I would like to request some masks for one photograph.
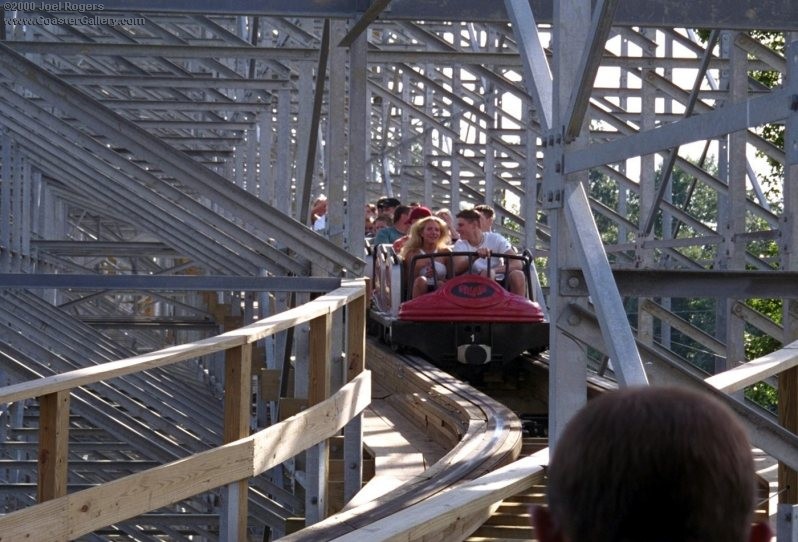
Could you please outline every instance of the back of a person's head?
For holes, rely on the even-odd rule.
[[[749,534],[754,506],[755,475],[750,445],[740,424],[726,407],[713,398],[683,389],[647,387],[610,392],[591,401],[569,422],[557,444],[548,471],[548,493],[549,513],[569,542],[744,542]]]
[[[476,211],[472,209],[464,209],[457,213],[456,218],[463,219],[470,222],[479,222],[480,218],[480,214]]]
[[[431,216],[433,215],[430,209],[424,206],[418,206],[413,208],[410,212],[409,218],[410,222]]]
[[[410,213],[411,207],[403,205],[398,205],[394,210],[393,217],[393,221],[394,225],[398,224],[401,220],[403,215]]]
[[[474,210],[485,216],[489,218],[493,218],[495,216],[495,212],[494,208],[489,205],[485,204],[481,204],[474,206]]]

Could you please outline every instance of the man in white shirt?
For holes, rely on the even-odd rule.
[[[493,232],[493,224],[495,216],[495,212],[492,207],[486,204],[479,204],[474,207],[474,210],[480,214],[480,225],[483,232]]]
[[[481,231],[480,223],[481,213],[471,209],[458,212],[457,217],[456,229],[460,237],[453,247],[453,252],[476,252],[478,257],[472,264],[469,271],[469,258],[465,256],[454,257],[454,274],[469,272],[476,274],[487,275],[488,267],[488,261],[490,257],[490,273],[493,278],[502,277],[507,274],[507,284],[510,291],[518,295],[526,296],[525,282],[520,260],[508,258],[506,270],[501,258],[495,256],[491,258],[491,254],[515,254],[513,248],[507,239],[497,233]]]

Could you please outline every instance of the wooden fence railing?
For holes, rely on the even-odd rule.
[[[366,290],[364,280],[344,281],[341,287],[304,305],[211,338],[117,361],[10,386],[0,389],[0,404],[38,398],[40,411],[39,429],[38,504],[0,516],[0,539],[38,541],[72,540],[101,528],[145,513],[218,487],[227,486],[226,531],[219,537],[228,540],[246,540],[248,480],[278,465],[305,450],[311,449],[322,473],[328,456],[326,441],[350,423],[359,424],[359,415],[371,400],[371,380],[364,366]],[[75,388],[225,350],[224,443],[209,450],[71,494],[67,494],[70,392]],[[308,321],[310,325],[309,384],[308,408],[291,418],[250,435],[252,343]],[[347,308],[347,376],[345,385],[330,396],[330,327],[333,313]],[[324,479],[316,480],[318,514],[324,515],[325,498]],[[350,438],[360,439],[361,431],[346,431]],[[360,451],[360,441],[349,444]],[[360,469],[349,469],[358,476]]]

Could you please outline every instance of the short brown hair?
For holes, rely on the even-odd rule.
[[[495,214],[494,208],[489,205],[485,204],[481,204],[474,206],[474,210],[487,217],[488,218],[493,218]]]
[[[550,515],[561,528],[567,540],[602,542],[619,541],[634,542],[696,541],[707,542],[744,542],[750,529],[754,505],[755,475],[750,445],[742,426],[727,407],[709,395],[678,388],[644,387],[612,392],[590,401],[569,423],[557,443],[548,471],[548,500]]]
[[[394,209],[393,216],[393,223],[396,224],[400,221],[402,216],[410,212],[411,208],[408,206],[403,205],[399,205]]]
[[[475,222],[479,223],[481,217],[479,213],[472,209],[464,209],[457,213],[456,218],[461,218],[469,222]]]

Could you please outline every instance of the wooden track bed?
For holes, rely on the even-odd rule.
[[[374,380],[391,393],[387,399],[393,407],[415,423],[430,438],[450,450],[444,457],[424,472],[393,491],[362,505],[334,515],[321,522],[280,539],[286,541],[331,540],[349,533],[464,482],[473,479],[515,460],[521,452],[522,440],[521,422],[515,414],[503,405],[424,361],[414,357],[400,356],[370,341],[367,345],[366,365],[373,373]],[[487,509],[481,514],[472,514],[460,524],[453,524],[446,535],[469,532],[486,520],[491,511]]]

